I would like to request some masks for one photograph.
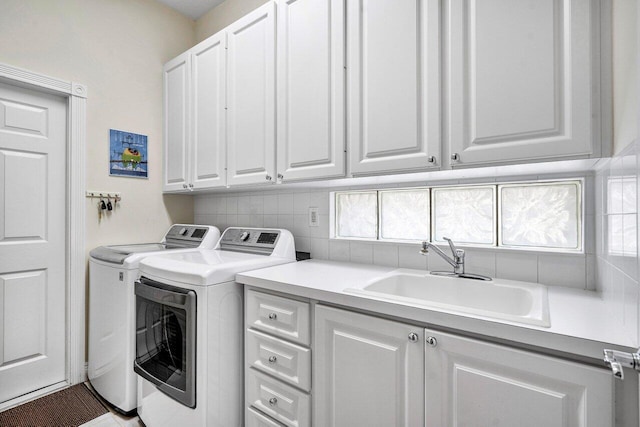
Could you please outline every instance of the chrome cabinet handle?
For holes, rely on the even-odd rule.
[[[266,175],[265,179],[268,181],[271,181],[272,179],[273,178],[269,175]]]
[[[425,340],[428,345],[432,347],[436,347],[437,345],[437,341],[435,337],[430,336],[425,339],[427,340]]]
[[[183,188],[186,189],[188,188],[187,184],[183,184]]]
[[[427,159],[428,162],[434,164],[436,163],[436,157],[434,156],[429,156]]]
[[[268,360],[269,363],[273,363],[272,364],[277,362],[277,357],[273,355],[269,357]]]
[[[268,402],[270,406],[275,406],[277,403],[277,398],[275,397],[271,397],[273,398],[270,398]]]
[[[410,334],[409,332],[408,338],[410,342],[415,342],[419,341],[419,337],[417,333],[411,332]]]
[[[459,162],[460,160],[460,155],[457,153],[453,153],[451,156],[451,160],[454,162]]]
[[[271,320],[276,320],[277,318],[277,314],[272,312],[273,313],[269,313],[268,318]]]

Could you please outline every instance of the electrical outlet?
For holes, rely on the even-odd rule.
[[[312,227],[318,227],[319,225],[318,208],[316,207],[310,207],[309,210],[309,226]]]

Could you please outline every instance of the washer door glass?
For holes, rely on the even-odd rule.
[[[134,369],[138,374],[152,382],[161,390],[176,400],[188,406],[195,407],[195,295],[194,291],[178,290],[182,293],[175,296],[175,291],[153,288],[143,283],[136,283],[136,354]],[[188,303],[189,297],[193,297],[193,304]],[[139,289],[138,285],[145,288]]]

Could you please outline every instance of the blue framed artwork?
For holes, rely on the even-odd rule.
[[[139,178],[148,178],[147,136],[125,131],[110,129],[109,133],[110,147],[110,158],[109,175]]]

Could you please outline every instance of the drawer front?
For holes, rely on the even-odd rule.
[[[283,424],[279,423],[272,419],[259,412],[253,408],[247,408],[246,413],[246,427],[283,427]]]
[[[252,366],[261,371],[272,375],[306,391],[310,391],[311,385],[311,350],[279,339],[258,331],[248,329],[246,335],[247,339],[246,344],[247,363]]]
[[[246,304],[246,317],[247,327],[251,327],[290,340],[306,345],[310,344],[310,330],[309,307],[308,303],[298,301],[263,293],[248,290]]]
[[[310,396],[307,394],[253,369],[248,369],[247,374],[247,388],[246,393],[248,404],[289,427],[306,427],[310,426]]]

